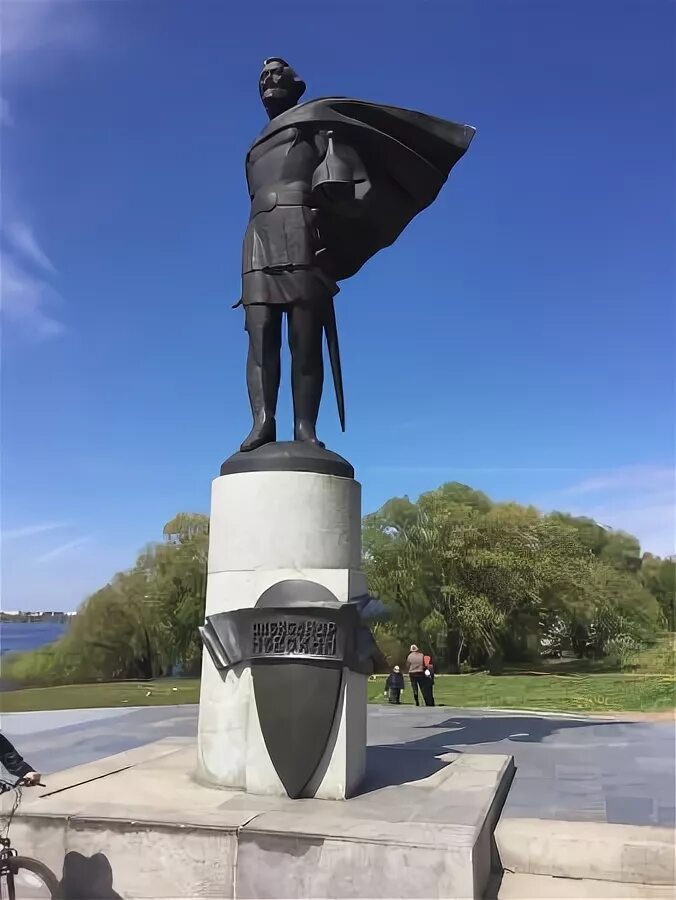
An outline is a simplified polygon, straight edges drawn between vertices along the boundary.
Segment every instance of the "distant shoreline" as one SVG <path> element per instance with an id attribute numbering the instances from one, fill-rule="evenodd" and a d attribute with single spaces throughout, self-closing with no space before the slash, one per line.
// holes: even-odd
<path id="1" fill-rule="evenodd" d="M 0 623 L 11 624 L 35 624 L 42 623 L 65 624 L 71 621 L 74 615 L 61 612 L 20 613 L 12 613 L 0 612 Z"/>

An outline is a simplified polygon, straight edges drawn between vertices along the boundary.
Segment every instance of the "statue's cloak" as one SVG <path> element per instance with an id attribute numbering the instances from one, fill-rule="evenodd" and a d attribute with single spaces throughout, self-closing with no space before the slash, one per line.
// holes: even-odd
<path id="1" fill-rule="evenodd" d="M 434 201 L 454 165 L 465 153 L 475 133 L 475 128 L 414 111 L 357 100 L 337 97 L 313 100 L 294 107 L 272 119 L 253 144 L 258 145 L 286 127 L 309 128 L 314 132 L 334 132 L 324 164 L 325 181 L 352 182 L 356 190 L 356 199 L 350 216 L 325 201 L 318 201 L 320 237 L 327 254 L 322 263 L 336 280 L 348 278 L 357 272 L 365 262 L 381 249 L 392 244 L 415 216 Z"/>

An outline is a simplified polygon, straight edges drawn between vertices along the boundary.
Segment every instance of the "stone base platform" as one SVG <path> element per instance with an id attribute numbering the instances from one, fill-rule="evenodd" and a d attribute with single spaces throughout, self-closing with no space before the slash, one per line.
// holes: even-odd
<path id="1" fill-rule="evenodd" d="M 66 872 L 66 894 L 102 898 L 326 898 L 482 898 L 496 860 L 493 832 L 514 773 L 513 757 L 449 753 L 433 759 L 419 751 L 387 747 L 369 748 L 367 779 L 359 795 L 347 801 L 291 800 L 206 787 L 194 781 L 196 746 L 191 739 L 169 739 L 50 776 L 40 795 L 27 792 L 12 826 L 12 841 L 22 854 L 42 859 L 59 877 Z"/>

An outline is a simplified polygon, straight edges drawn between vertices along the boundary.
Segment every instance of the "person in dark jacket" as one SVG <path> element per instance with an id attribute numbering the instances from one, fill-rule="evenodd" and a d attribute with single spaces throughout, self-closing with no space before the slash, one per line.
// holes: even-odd
<path id="1" fill-rule="evenodd" d="M 13 745 L 4 735 L 0 733 L 0 762 L 9 774 L 22 779 L 23 783 L 30 786 L 39 784 L 41 776 L 24 760 Z"/>
<path id="2" fill-rule="evenodd" d="M 421 688 L 426 706 L 435 706 L 433 689 L 434 683 L 434 664 L 431 655 L 424 655 L 423 660 L 425 669 L 424 673 L 425 677 L 421 684 Z"/>
<path id="3" fill-rule="evenodd" d="M 386 692 L 388 696 L 388 702 L 394 704 L 399 704 L 401 694 L 404 689 L 404 678 L 399 666 L 395 665 L 393 670 L 388 677 L 386 683 Z"/>

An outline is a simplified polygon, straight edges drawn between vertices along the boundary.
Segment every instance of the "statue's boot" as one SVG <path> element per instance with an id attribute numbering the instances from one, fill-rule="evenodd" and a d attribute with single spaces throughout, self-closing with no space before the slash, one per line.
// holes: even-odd
<path id="1" fill-rule="evenodd" d="M 266 418 L 256 419 L 252 429 L 241 445 L 240 450 L 243 452 L 247 452 L 269 443 L 276 441 L 276 421 L 274 417 Z"/>
<path id="2" fill-rule="evenodd" d="M 294 440 L 312 444 L 321 448 L 325 448 L 325 444 L 319 440 L 316 434 L 315 425 L 309 420 L 301 418 L 296 418 L 294 430 Z"/>
<path id="3" fill-rule="evenodd" d="M 294 441 L 308 443 L 321 448 L 326 447 L 316 436 L 316 426 L 321 400 L 323 384 L 323 368 L 322 345 L 324 316 L 321 306 L 322 298 L 315 304 L 300 304 L 292 307 L 289 316 L 289 334 L 292 359 L 291 373 L 294 417 Z"/>
<path id="4" fill-rule="evenodd" d="M 279 351 L 266 360 L 267 367 L 259 362 L 254 348 L 250 347 L 247 363 L 247 385 L 253 420 L 253 427 L 239 449 L 243 452 L 251 451 L 265 444 L 276 441 L 276 423 L 275 416 L 280 375 L 279 360 Z"/>
<path id="5" fill-rule="evenodd" d="M 324 449 L 325 444 L 318 439 L 316 432 L 316 423 L 318 415 L 322 391 L 323 373 L 314 371 L 310 374 L 299 372 L 300 367 L 295 364 L 292 367 L 292 378 L 294 389 L 294 440 L 312 444 Z"/>

